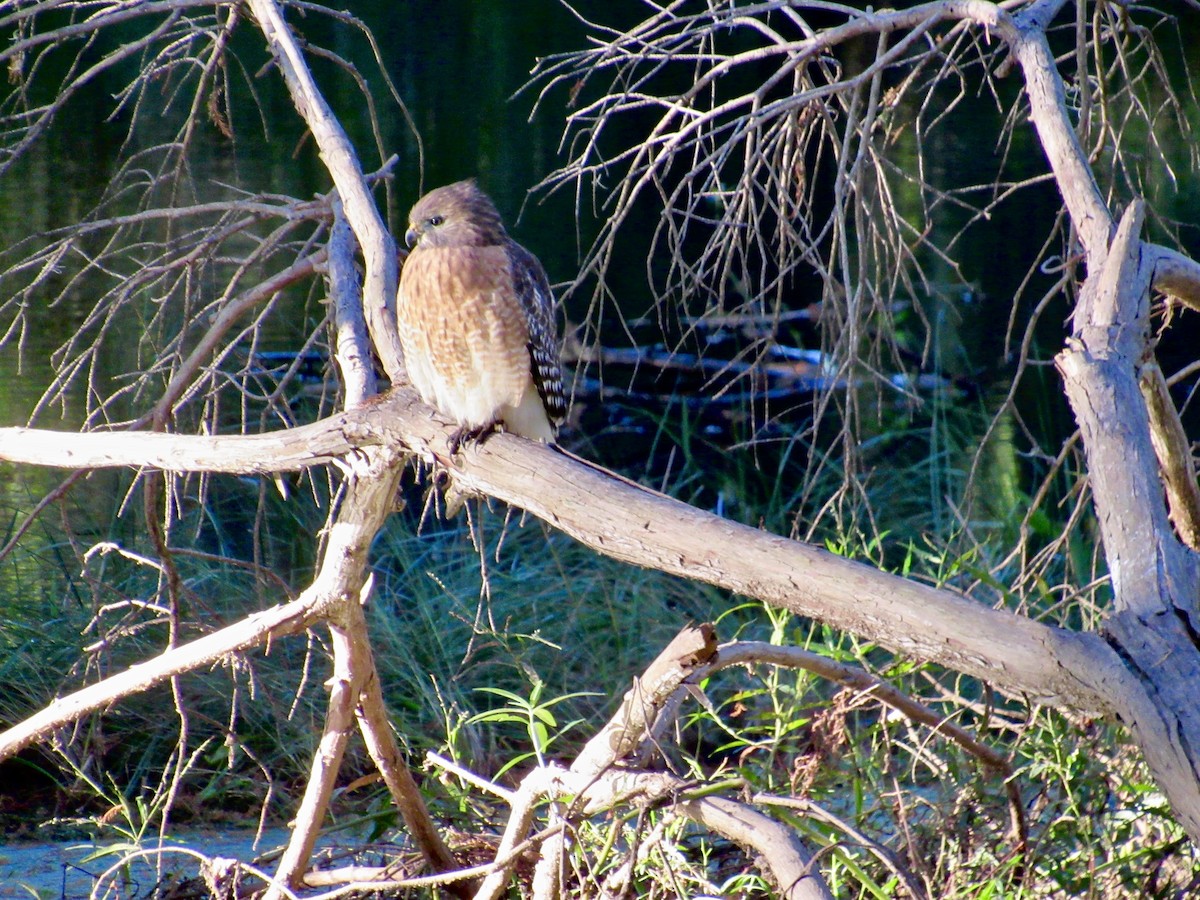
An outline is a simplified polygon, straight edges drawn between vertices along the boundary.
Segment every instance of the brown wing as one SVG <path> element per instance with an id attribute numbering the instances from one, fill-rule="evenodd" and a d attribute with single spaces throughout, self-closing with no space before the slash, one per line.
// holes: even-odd
<path id="1" fill-rule="evenodd" d="M 540 397 L 551 421 L 556 424 L 565 419 L 567 404 L 563 387 L 559 345 L 555 318 L 554 299 L 544 268 L 536 257 L 516 242 L 508 240 L 507 250 L 515 292 L 522 305 L 529 328 L 528 347 L 533 378 Z"/>

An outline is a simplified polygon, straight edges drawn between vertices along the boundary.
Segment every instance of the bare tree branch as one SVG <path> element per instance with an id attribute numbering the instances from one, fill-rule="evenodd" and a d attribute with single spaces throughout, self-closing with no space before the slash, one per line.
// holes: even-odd
<path id="1" fill-rule="evenodd" d="M 274 0 L 250 0 L 250 5 L 276 58 L 298 111 L 313 134 L 346 210 L 347 217 L 357 236 L 365 258 L 364 306 L 373 342 L 388 375 L 395 383 L 401 379 L 404 369 L 395 318 L 395 299 L 398 275 L 397 252 L 394 242 L 369 193 L 354 149 L 317 87 L 303 59 L 302 53 Z"/>
<path id="2" fill-rule="evenodd" d="M 250 615 L 236 624 L 172 649 L 152 660 L 137 664 L 122 672 L 56 700 L 39 712 L 0 734 L 0 758 L 8 758 L 37 741 L 46 740 L 56 729 L 73 722 L 91 712 L 105 708 L 122 699 L 160 684 L 174 676 L 208 667 L 233 654 L 261 646 L 273 638 L 301 632 L 315 620 L 314 608 L 322 598 L 318 593 L 310 590 L 288 604 Z"/>
<path id="3" fill-rule="evenodd" d="M 353 430 L 356 417 L 338 416 L 289 430 L 252 435 L 231 435 L 208 438 L 162 433 L 133 432 L 107 433 L 98 432 L 66 433 L 19 427 L 0 428 L 0 457 L 9 461 L 66 468 L 100 468 L 118 466 L 145 466 L 165 471 L 196 472 L 267 473 L 289 471 L 332 462 L 355 448 L 356 442 L 341 430 L 348 427 Z"/>

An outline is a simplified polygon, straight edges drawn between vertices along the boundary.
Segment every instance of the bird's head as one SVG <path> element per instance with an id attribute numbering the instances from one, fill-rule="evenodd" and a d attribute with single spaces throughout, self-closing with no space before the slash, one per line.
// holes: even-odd
<path id="1" fill-rule="evenodd" d="M 478 186 L 472 178 L 435 189 L 424 195 L 413 207 L 409 216 L 409 227 L 404 236 L 408 247 L 491 246 L 503 243 L 507 238 L 500 216 L 491 200 Z"/>

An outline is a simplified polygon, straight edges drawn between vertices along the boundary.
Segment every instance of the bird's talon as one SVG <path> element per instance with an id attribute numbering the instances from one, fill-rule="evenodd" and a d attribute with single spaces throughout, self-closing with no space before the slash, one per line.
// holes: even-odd
<path id="1" fill-rule="evenodd" d="M 457 455 L 464 444 L 469 441 L 481 444 L 497 430 L 496 423 L 473 428 L 464 426 L 456 430 L 449 438 L 448 445 L 451 455 Z"/>

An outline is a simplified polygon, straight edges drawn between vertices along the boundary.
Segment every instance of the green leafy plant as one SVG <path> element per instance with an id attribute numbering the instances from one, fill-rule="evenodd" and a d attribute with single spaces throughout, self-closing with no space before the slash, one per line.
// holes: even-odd
<path id="1" fill-rule="evenodd" d="M 529 741 L 530 751 L 517 754 L 504 763 L 493 777 L 499 777 L 514 767 L 532 758 L 540 765 L 546 765 L 548 752 L 563 736 L 583 723 L 584 719 L 576 718 L 560 724 L 552 709 L 561 704 L 576 698 L 598 696 L 595 692 L 575 692 L 543 700 L 545 683 L 531 672 L 532 685 L 527 697 L 502 688 L 481 686 L 478 691 L 504 700 L 504 705 L 474 715 L 468 721 L 472 723 L 517 724 L 523 729 Z"/>

